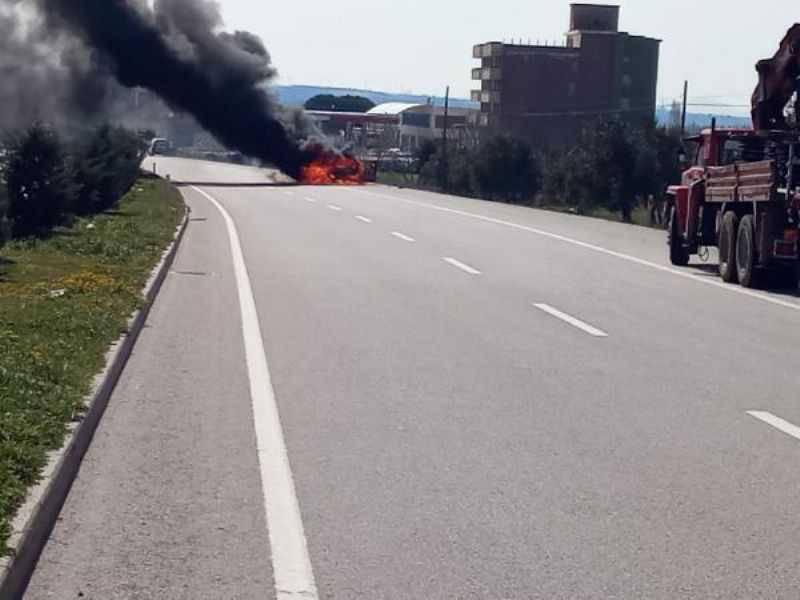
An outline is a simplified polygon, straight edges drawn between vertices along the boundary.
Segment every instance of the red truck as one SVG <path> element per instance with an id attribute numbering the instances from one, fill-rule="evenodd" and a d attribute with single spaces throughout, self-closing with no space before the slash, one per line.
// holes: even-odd
<path id="1" fill-rule="evenodd" d="M 796 288 L 800 279 L 800 262 L 798 255 L 800 236 L 800 131 L 788 123 L 785 114 L 800 87 L 800 24 L 790 30 L 775 58 L 759 62 L 760 83 L 753 97 L 753 129 L 718 129 L 714 125 L 689 141 L 697 146 L 693 164 L 683 175 L 681 184 L 668 188 L 669 232 L 668 239 L 671 263 L 678 266 L 688 265 L 691 256 L 711 247 L 719 248 L 719 273 L 724 281 L 754 287 L 760 274 L 770 271 L 780 274 L 788 286 Z"/>

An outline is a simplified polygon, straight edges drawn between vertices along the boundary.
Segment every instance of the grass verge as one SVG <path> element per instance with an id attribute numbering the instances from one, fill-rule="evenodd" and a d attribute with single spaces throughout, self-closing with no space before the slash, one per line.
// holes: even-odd
<path id="1" fill-rule="evenodd" d="M 76 221 L 72 227 L 57 230 L 50 239 L 13 242 L 0 251 L 0 555 L 6 554 L 11 518 L 45 465 L 47 452 L 62 445 L 68 424 L 80 418 L 94 377 L 103 369 L 108 348 L 122 334 L 132 313 L 141 305 L 143 287 L 171 241 L 183 215 L 183 203 L 177 190 L 161 180 L 142 178 L 114 211 Z"/>

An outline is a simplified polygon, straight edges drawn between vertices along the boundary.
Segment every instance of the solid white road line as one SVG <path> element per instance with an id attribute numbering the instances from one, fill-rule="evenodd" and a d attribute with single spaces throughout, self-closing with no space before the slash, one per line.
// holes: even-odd
<path id="1" fill-rule="evenodd" d="M 398 232 L 391 232 L 391 235 L 399 239 L 410 243 L 414 243 L 416 240 L 413 238 L 402 233 Z"/>
<path id="2" fill-rule="evenodd" d="M 336 205 L 329 204 L 328 207 L 330 209 L 334 211 L 340 211 L 344 210 L 340 207 Z"/>
<path id="3" fill-rule="evenodd" d="M 366 217 L 362 216 L 358 215 L 360 216 L 356 216 L 355 219 L 368 224 L 372 223 L 372 220 Z"/>
<path id="4" fill-rule="evenodd" d="M 546 304 L 537 303 L 533 305 L 538 309 L 577 328 L 594 337 L 608 337 L 607 333 L 592 326 L 580 320 L 558 310 L 553 307 Z"/>
<path id="5" fill-rule="evenodd" d="M 356 193 L 361 193 L 414 205 L 445 213 L 453 214 L 515 229 L 528 232 L 626 261 L 676 276 L 762 301 L 785 308 L 800 311 L 800 304 L 778 299 L 759 292 L 722 282 L 704 275 L 699 275 L 687 270 L 680 270 L 585 242 L 539 229 L 512 222 L 473 213 L 444 207 L 429 203 L 353 188 Z"/>
<path id="6" fill-rule="evenodd" d="M 747 411 L 749 415 L 766 423 L 788 435 L 800 440 L 800 427 L 797 426 L 768 412 L 760 411 Z"/>
<path id="7" fill-rule="evenodd" d="M 256 306 L 249 277 L 236 226 L 230 215 L 216 199 L 194 186 L 194 190 L 209 200 L 221 214 L 226 224 L 231 249 L 240 305 L 244 343 L 249 378 L 258 456 L 271 551 L 277 600 L 316 600 L 318 595 L 294 483 L 262 338 Z"/>
<path id="8" fill-rule="evenodd" d="M 455 267 L 472 275 L 481 275 L 481 271 L 478 270 L 468 265 L 453 258 L 446 257 L 442 259 L 450 265 Z"/>
<path id="9" fill-rule="evenodd" d="M 307 202 L 312 203 L 317 203 L 317 200 L 313 198 L 309 197 L 306 197 Z"/>

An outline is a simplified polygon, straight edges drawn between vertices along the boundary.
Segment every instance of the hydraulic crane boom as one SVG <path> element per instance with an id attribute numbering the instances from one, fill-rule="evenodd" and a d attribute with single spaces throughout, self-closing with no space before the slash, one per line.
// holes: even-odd
<path id="1" fill-rule="evenodd" d="M 800 75 L 800 24 L 795 24 L 789 31 L 781 43 L 779 49 L 773 58 L 760 61 L 756 67 L 759 74 L 759 83 L 752 97 L 752 112 L 753 126 L 756 131 L 767 130 L 781 130 L 790 129 L 784 114 L 784 110 L 798 89 L 798 79 Z"/>

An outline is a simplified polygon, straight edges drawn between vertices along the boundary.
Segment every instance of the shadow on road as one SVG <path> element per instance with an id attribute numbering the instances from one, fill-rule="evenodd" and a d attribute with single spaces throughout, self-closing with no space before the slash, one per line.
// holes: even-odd
<path id="1" fill-rule="evenodd" d="M 787 285 L 785 279 L 781 277 L 780 273 L 773 271 L 761 272 L 754 289 L 777 295 L 795 298 L 800 298 L 800 288 L 794 288 Z M 706 263 L 704 264 L 694 264 L 690 265 L 690 269 L 697 275 L 715 279 L 720 279 L 718 263 Z"/>

